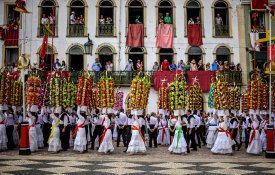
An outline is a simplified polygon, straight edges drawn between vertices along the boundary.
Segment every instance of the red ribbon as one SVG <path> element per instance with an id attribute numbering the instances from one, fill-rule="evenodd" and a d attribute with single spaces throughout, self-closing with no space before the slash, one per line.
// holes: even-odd
<path id="1" fill-rule="evenodd" d="M 72 134 L 72 138 L 74 138 L 77 133 L 78 129 L 80 128 L 84 128 L 84 126 L 85 122 L 84 122 L 81 124 L 76 126 L 76 127 Z"/>
<path id="2" fill-rule="evenodd" d="M 111 127 L 106 128 L 105 126 L 104 129 L 103 134 L 99 137 L 101 137 L 100 144 L 102 143 L 106 134 L 107 130 L 111 128 Z M 105 118 L 104 117 L 104 119 L 105 119 Z"/>
<path id="3" fill-rule="evenodd" d="M 252 134 L 250 138 L 249 145 L 250 145 L 255 138 L 256 132 L 256 130 L 259 130 L 252 127 Z"/>
<path id="4" fill-rule="evenodd" d="M 225 130 L 221 128 L 220 127 L 218 132 L 225 132 L 227 137 L 229 137 L 233 140 L 231 133 L 227 130 Z"/>
<path id="5" fill-rule="evenodd" d="M 1 123 L 0 121 L 0 124 L 4 124 L 4 119 Z"/>
<path id="6" fill-rule="evenodd" d="M 162 143 L 164 141 L 164 137 L 166 133 L 165 130 L 166 127 L 163 127 L 162 120 L 161 122 L 162 130 L 161 128 L 162 132 Z"/>
<path id="7" fill-rule="evenodd" d="M 139 134 L 144 142 L 145 142 L 145 138 L 143 136 L 141 131 L 138 127 L 134 126 L 133 125 L 132 130 L 136 130 L 140 133 Z"/>

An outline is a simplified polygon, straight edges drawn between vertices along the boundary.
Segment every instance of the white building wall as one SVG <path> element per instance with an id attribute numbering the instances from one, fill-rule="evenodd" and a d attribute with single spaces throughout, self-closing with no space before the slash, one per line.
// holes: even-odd
<path id="1" fill-rule="evenodd" d="M 115 66 L 115 70 L 124 70 L 127 61 L 125 51 L 126 53 L 126 13 L 125 6 L 126 0 L 116 0 L 115 2 L 117 6 L 116 11 L 116 17 L 117 37 L 95 37 L 96 33 L 96 8 L 97 0 L 86 0 L 88 7 L 88 32 L 94 44 L 92 56 L 87 54 L 87 64 L 91 65 L 95 59 L 95 53 L 98 46 L 104 43 L 111 44 L 116 50 L 117 54 L 114 62 Z M 240 4 L 240 0 L 228 0 L 231 7 L 231 17 L 232 38 L 213 38 L 212 25 L 212 9 L 211 7 L 214 0 L 201 0 L 201 4 L 203 7 L 204 25 L 205 37 L 203 37 L 203 44 L 201 47 L 205 52 L 204 59 L 204 63 L 208 62 L 212 63 L 215 59 L 214 50 L 219 44 L 224 44 L 233 49 L 231 60 L 236 64 L 240 62 L 239 53 L 238 26 L 237 13 L 236 6 Z M 73 44 L 79 44 L 83 45 L 87 40 L 87 38 L 66 38 L 68 18 L 69 15 L 67 10 L 68 0 L 58 0 L 59 9 L 58 10 L 58 37 L 54 39 L 54 45 L 57 50 L 59 59 L 68 61 L 66 53 L 67 49 Z M 42 38 L 37 38 L 37 29 L 40 19 L 38 19 L 39 13 L 38 7 L 40 0 L 27 0 L 27 9 L 33 13 L 29 14 L 26 14 L 26 36 L 28 40 L 26 42 L 26 53 L 31 54 L 31 62 L 39 62 L 37 52 L 42 43 Z M 145 46 L 147 53 L 146 70 L 151 70 L 154 62 L 158 60 L 156 53 L 158 48 L 155 48 L 156 24 L 156 8 L 157 0 L 145 0 L 147 8 L 146 9 L 146 17 L 145 17 L 147 24 L 146 28 L 147 37 L 145 37 Z M 174 49 L 176 53 L 175 58 L 178 61 L 182 59 L 186 62 L 188 58 L 186 54 L 188 46 L 188 41 L 184 34 L 186 22 L 184 16 L 184 5 L 187 0 L 174 0 L 176 15 L 176 36 L 174 40 Z M 156 110 L 157 93 L 152 88 L 151 90 L 148 111 L 150 112 Z M 15 2 L 15 0 L 0 0 L 0 9 L 4 9 L 4 3 L 11 2 Z M 0 25 L 3 25 L 4 19 L 4 10 L 0 10 Z M 119 32 L 121 32 L 121 50 L 119 50 Z M 0 53 L 3 52 L 3 41 L 0 41 Z M 3 60 L 1 53 L 0 57 L 0 64 L 2 68 Z M 130 88 L 124 88 L 126 94 Z M 22 47 L 22 42 L 20 42 L 20 47 Z M 48 43 L 52 43 L 50 39 Z M 22 35 L 20 37 L 22 40 Z"/>

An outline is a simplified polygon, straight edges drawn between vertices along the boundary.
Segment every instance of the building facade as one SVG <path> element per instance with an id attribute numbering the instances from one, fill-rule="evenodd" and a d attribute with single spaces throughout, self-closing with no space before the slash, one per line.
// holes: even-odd
<path id="1" fill-rule="evenodd" d="M 20 23 L 19 30 L 19 42 L 18 46 L 7 46 L 0 39 L 0 62 L 1 66 L 6 66 L 14 64 L 21 53 L 31 54 L 31 63 L 40 63 L 39 53 L 41 48 L 43 37 L 46 29 L 49 34 L 49 44 L 45 58 L 45 63 L 49 64 L 52 58 L 57 58 L 66 62 L 69 70 L 76 70 L 89 69 L 98 57 L 104 68 L 107 61 L 112 61 L 114 65 L 114 71 L 120 71 L 125 69 L 129 59 L 133 60 L 134 64 L 139 58 L 143 63 L 145 71 L 151 71 L 155 61 L 161 63 L 165 58 L 170 62 L 174 61 L 176 63 L 181 60 L 185 62 L 195 59 L 197 61 L 201 59 L 205 65 L 207 63 L 213 63 L 215 59 L 222 62 L 227 61 L 236 64 L 240 63 L 244 70 L 247 70 L 246 42 L 245 37 L 241 32 L 245 32 L 246 28 L 242 28 L 245 22 L 244 13 L 244 7 L 239 0 L 64 0 L 28 0 L 26 8 L 32 13 L 21 15 L 13 11 L 15 0 L 0 0 L 0 7 L 0 25 L 6 25 L 12 19 Z M 173 26 L 174 33 L 173 48 L 156 48 L 156 42 L 157 29 L 161 16 L 165 17 L 168 12 Z M 144 47 L 126 47 L 126 39 L 129 24 L 136 23 L 137 16 L 139 16 L 139 22 L 143 24 L 144 28 Z M 202 27 L 202 38 L 203 44 L 197 47 L 193 47 L 188 44 L 188 22 L 192 17 L 196 23 L 197 17 Z M 156 110 L 157 93 L 152 89 L 150 93 L 149 112 Z M 85 54 L 84 45 L 87 41 L 88 34 L 93 43 L 93 47 L 92 54 Z M 246 82 L 246 73 L 243 74 L 243 82 Z M 126 95 L 129 91 L 129 88 L 124 88 Z M 222 20 L 222 25 L 219 24 L 218 20 Z M 44 24 L 47 19 L 48 25 Z M 150 107 L 151 103 L 154 107 Z"/>

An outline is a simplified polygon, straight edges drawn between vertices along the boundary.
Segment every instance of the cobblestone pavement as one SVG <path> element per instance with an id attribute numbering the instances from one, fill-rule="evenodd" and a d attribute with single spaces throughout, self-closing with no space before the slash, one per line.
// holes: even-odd
<path id="1" fill-rule="evenodd" d="M 46 149 L 42 149 L 28 156 L 19 156 L 17 150 L 2 152 L 0 154 L 0 174 L 31 174 L 35 175 L 50 174 L 120 174 L 174 174 L 178 175 L 183 174 L 275 174 L 275 160 L 265 158 L 264 155 L 256 156 L 246 154 L 244 149 L 235 152 L 233 156 L 229 155 L 214 155 L 206 148 L 199 149 L 196 153 L 194 151 L 187 155 L 178 155 L 170 154 L 165 146 L 161 146 L 157 148 L 149 148 L 146 154 L 142 155 L 131 155 L 123 153 L 124 147 L 115 147 L 115 151 L 110 154 L 101 154 L 96 151 L 90 150 L 87 152 L 82 154 L 70 150 L 56 154 L 48 153 Z"/>

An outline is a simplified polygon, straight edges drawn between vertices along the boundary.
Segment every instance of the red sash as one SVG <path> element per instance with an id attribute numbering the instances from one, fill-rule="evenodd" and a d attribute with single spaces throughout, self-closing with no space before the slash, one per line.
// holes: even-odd
<path id="1" fill-rule="evenodd" d="M 249 145 L 250 145 L 255 138 L 256 132 L 256 130 L 259 130 L 252 127 L 252 133 L 250 138 Z"/>
<path id="2" fill-rule="evenodd" d="M 111 128 L 111 127 L 106 128 L 105 126 L 104 129 L 103 134 L 99 137 L 101 137 L 100 141 L 100 145 L 102 143 L 106 134 L 107 130 Z M 105 118 L 104 117 L 104 119 L 105 119 Z"/>
<path id="3" fill-rule="evenodd" d="M 104 123 L 106 118 L 104 117 L 102 121 L 102 125 L 101 123 L 102 127 Z"/>
<path id="4" fill-rule="evenodd" d="M 164 141 L 164 137 L 166 133 L 165 131 L 166 127 L 163 127 L 162 121 L 161 120 L 161 125 L 162 129 L 161 127 L 162 133 L 162 143 Z"/>
<path id="5" fill-rule="evenodd" d="M 0 124 L 4 124 L 4 120 L 0 122 Z"/>
<path id="6" fill-rule="evenodd" d="M 143 136 L 141 131 L 138 127 L 134 126 L 133 125 L 132 130 L 136 130 L 140 133 L 139 134 L 144 142 L 145 142 L 145 138 Z"/>
<path id="7" fill-rule="evenodd" d="M 233 140 L 231 133 L 227 130 L 225 130 L 221 128 L 219 128 L 218 132 L 225 132 L 227 137 L 229 137 Z"/>
<path id="8" fill-rule="evenodd" d="M 76 126 L 75 130 L 72 132 L 72 138 L 74 138 L 77 133 L 78 129 L 80 128 L 84 128 L 84 126 L 85 122 L 84 122 L 81 124 Z"/>

